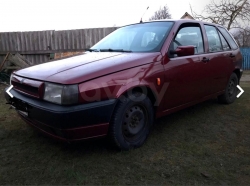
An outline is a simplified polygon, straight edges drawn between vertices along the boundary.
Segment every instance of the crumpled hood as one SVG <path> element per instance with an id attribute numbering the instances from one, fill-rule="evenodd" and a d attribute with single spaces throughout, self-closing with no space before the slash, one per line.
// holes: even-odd
<path id="1" fill-rule="evenodd" d="M 38 65 L 26 68 L 15 72 L 16 75 L 28 78 L 45 81 L 58 83 L 63 84 L 73 84 L 82 82 L 101 76 L 119 71 L 148 63 L 155 61 L 158 61 L 161 54 L 159 53 L 129 53 L 107 52 L 92 52 L 90 53 L 86 53 L 82 55 L 45 63 Z"/>

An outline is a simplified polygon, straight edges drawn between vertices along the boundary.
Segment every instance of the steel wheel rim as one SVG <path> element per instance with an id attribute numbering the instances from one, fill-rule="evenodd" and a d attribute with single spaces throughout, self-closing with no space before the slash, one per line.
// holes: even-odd
<path id="1" fill-rule="evenodd" d="M 122 132 L 126 140 L 131 141 L 138 139 L 140 137 L 148 123 L 148 114 L 144 106 L 140 105 L 133 105 L 127 109 L 123 117 L 122 124 Z"/>
<path id="2" fill-rule="evenodd" d="M 228 90 L 227 88 L 228 94 L 228 95 L 230 98 L 234 95 L 235 91 L 236 84 L 235 83 L 235 79 L 232 79 L 229 83 Z"/>

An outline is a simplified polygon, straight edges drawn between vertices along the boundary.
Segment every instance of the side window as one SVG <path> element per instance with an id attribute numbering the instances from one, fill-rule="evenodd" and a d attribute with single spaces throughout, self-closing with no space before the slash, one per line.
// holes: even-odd
<path id="1" fill-rule="evenodd" d="M 225 39 L 219 31 L 220 40 L 221 38 L 222 46 L 223 50 L 230 50 L 230 47 Z"/>
<path id="2" fill-rule="evenodd" d="M 232 37 L 225 28 L 219 27 L 218 28 L 221 32 L 222 34 L 226 39 L 230 45 L 232 49 L 237 49 L 238 47 L 236 43 L 235 42 Z"/>
<path id="3" fill-rule="evenodd" d="M 172 42 L 172 47 L 174 50 L 179 46 L 184 46 L 191 45 L 195 47 L 195 54 L 204 53 L 204 47 L 203 40 L 200 27 L 198 26 L 185 26 L 187 27 L 183 27 L 179 30 L 174 39 Z M 174 57 L 176 57 L 175 55 Z"/>
<path id="4" fill-rule="evenodd" d="M 214 26 L 204 25 L 206 31 L 207 39 L 208 37 L 209 52 L 215 52 L 222 51 L 222 48 L 221 43 L 217 30 Z"/>

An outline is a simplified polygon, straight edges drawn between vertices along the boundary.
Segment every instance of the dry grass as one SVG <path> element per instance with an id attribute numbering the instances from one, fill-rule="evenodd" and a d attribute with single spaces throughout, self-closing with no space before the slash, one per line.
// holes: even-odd
<path id="1" fill-rule="evenodd" d="M 245 75 L 250 75 L 250 70 L 247 70 L 242 73 Z"/>
<path id="2" fill-rule="evenodd" d="M 151 184 L 182 184 L 180 185 L 189 184 L 196 185 L 207 184 L 250 185 L 250 112 L 250 84 L 246 81 L 242 85 L 245 92 L 236 102 L 230 105 L 219 105 L 216 100 L 211 100 L 160 119 L 155 122 L 155 128 L 144 146 L 138 149 L 127 152 L 119 152 L 113 149 L 103 140 L 92 141 L 71 145 L 56 142 L 41 135 L 32 129 L 19 119 L 14 110 L 9 110 L 9 106 L 5 104 L 3 97 L 3 86 L 0 87 L 0 184 L 68 184 L 72 185 L 79 184 Z"/>

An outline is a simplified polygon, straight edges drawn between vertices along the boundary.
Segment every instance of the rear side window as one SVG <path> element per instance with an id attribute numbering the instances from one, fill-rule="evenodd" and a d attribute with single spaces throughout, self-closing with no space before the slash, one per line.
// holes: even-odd
<path id="1" fill-rule="evenodd" d="M 236 43 L 235 42 L 232 37 L 225 28 L 219 27 L 218 28 L 221 32 L 222 34 L 226 39 L 229 43 L 232 49 L 237 49 L 238 47 Z"/>
<path id="2" fill-rule="evenodd" d="M 221 43 L 217 29 L 213 26 L 206 25 L 203 27 L 205 27 L 207 38 L 208 38 L 209 52 L 215 52 L 222 51 L 222 47 Z"/>
<path id="3" fill-rule="evenodd" d="M 230 47 L 224 37 L 225 36 L 221 36 L 223 35 L 219 32 L 220 38 L 221 38 L 222 46 L 223 50 L 230 50 Z"/>

